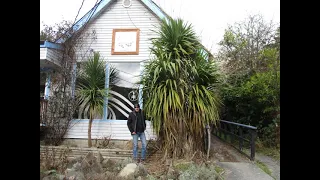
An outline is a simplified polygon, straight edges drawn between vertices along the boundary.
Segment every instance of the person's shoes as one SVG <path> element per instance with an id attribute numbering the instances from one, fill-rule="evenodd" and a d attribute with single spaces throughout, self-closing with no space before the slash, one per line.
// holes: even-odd
<path id="1" fill-rule="evenodd" d="M 134 159 L 134 163 L 139 164 L 140 163 L 140 159 Z"/>
<path id="2" fill-rule="evenodd" d="M 141 159 L 140 162 L 140 164 L 144 164 L 145 163 L 145 159 Z"/>

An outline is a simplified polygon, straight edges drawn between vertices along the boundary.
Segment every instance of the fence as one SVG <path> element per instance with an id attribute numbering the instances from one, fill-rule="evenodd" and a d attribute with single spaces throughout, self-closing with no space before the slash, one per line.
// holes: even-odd
<path id="1" fill-rule="evenodd" d="M 222 120 L 220 120 L 216 128 L 213 129 L 212 133 L 221 139 L 227 142 L 237 149 L 242 153 L 249 157 L 252 161 L 254 161 L 255 155 L 255 143 L 257 134 L 256 132 L 257 128 L 249 125 L 246 125 L 228 121 Z M 247 152 L 250 151 L 249 153 Z"/>

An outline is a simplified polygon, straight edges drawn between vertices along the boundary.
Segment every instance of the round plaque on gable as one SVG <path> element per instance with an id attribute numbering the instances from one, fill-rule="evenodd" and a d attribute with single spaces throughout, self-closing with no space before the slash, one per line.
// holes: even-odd
<path id="1" fill-rule="evenodd" d="M 131 4 L 131 0 L 123 0 L 122 5 L 124 6 L 122 7 L 129 8 L 130 7 L 132 3 Z"/>

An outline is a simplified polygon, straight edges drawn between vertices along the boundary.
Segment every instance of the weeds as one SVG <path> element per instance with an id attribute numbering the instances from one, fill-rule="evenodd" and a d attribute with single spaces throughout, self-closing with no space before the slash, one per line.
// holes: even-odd
<path id="1" fill-rule="evenodd" d="M 63 173 L 67 167 L 69 161 L 68 161 L 67 157 L 71 150 L 68 148 L 64 149 L 60 151 L 54 148 L 48 149 L 50 148 L 46 147 L 44 152 L 42 153 L 40 153 L 40 171 L 44 172 L 45 171 L 51 170 L 55 170 L 56 172 Z"/>
<path id="2" fill-rule="evenodd" d="M 97 138 L 95 140 L 95 144 L 94 146 L 98 148 L 104 149 L 109 148 L 110 143 L 111 139 L 111 135 L 107 136 L 103 136 L 101 139 Z"/>

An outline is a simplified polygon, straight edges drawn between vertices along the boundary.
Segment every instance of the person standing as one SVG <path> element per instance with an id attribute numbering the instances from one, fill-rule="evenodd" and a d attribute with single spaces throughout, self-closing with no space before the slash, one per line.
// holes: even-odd
<path id="1" fill-rule="evenodd" d="M 133 139 L 133 157 L 136 162 L 144 162 L 146 158 L 146 137 L 144 132 L 146 129 L 146 125 L 144 116 L 139 104 L 136 104 L 134 105 L 134 109 L 131 113 L 130 111 L 127 122 L 127 125 Z M 141 159 L 138 159 L 138 138 L 140 138 L 142 146 L 141 153 Z"/>

